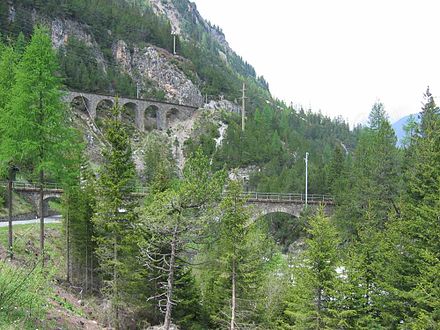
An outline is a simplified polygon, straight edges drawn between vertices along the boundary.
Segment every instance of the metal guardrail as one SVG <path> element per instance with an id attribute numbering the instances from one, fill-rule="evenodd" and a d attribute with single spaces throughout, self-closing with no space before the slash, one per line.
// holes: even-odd
<path id="1" fill-rule="evenodd" d="M 251 202 L 282 202 L 305 203 L 305 194 L 291 193 L 274 193 L 252 192 L 243 192 L 241 196 Z M 40 185 L 23 181 L 13 181 L 13 190 L 32 191 L 36 191 L 40 189 Z M 332 204 L 334 201 L 330 195 L 308 194 L 307 199 L 308 203 L 325 203 Z M 45 191 L 61 193 L 63 192 L 63 188 L 58 183 L 45 183 L 43 187 Z M 132 194 L 137 195 L 144 196 L 148 194 L 148 187 L 135 187 Z M 7 187 L 8 181 L 0 181 L 0 186 Z"/>

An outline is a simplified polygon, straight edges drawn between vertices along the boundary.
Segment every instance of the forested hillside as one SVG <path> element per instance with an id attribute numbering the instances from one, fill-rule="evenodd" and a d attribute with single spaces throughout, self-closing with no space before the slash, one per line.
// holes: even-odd
<path id="1" fill-rule="evenodd" d="M 229 48 L 220 29 L 203 20 L 194 5 L 185 0 L 161 1 L 9 1 L 0 3 L 0 148 L 1 202 L 10 221 L 9 230 L 0 230 L 0 328 L 11 329 L 59 328 L 176 329 L 436 329 L 440 323 L 440 223 L 440 111 L 428 87 L 417 120 L 408 124 L 403 145 L 399 149 L 383 103 L 373 104 L 367 125 L 353 129 L 340 118 L 329 118 L 310 109 L 295 109 L 271 97 L 266 80 Z M 106 106 L 96 121 L 74 104 L 66 104 L 63 97 L 67 89 L 172 101 L 204 99 L 209 101 L 185 118 L 176 118 L 167 129 L 138 130 L 127 117 L 125 108 L 116 101 Z M 39 212 L 39 227 L 11 225 L 19 192 L 10 198 L 16 180 L 28 184 L 37 197 L 34 210 L 44 210 L 53 183 L 57 184 L 62 222 L 45 227 L 44 212 Z M 296 214 L 278 208 L 261 217 L 244 192 L 298 193 L 288 200 L 301 210 Z M 247 86 L 247 115 L 244 129 L 233 102 L 240 97 L 243 83 Z M 305 190 L 306 152 L 308 156 L 308 194 L 323 194 L 321 201 L 303 201 Z M 171 30 L 180 28 L 175 55 Z M 150 71 L 151 57 L 162 64 Z M 185 86 L 188 95 L 182 95 L 179 87 Z"/>

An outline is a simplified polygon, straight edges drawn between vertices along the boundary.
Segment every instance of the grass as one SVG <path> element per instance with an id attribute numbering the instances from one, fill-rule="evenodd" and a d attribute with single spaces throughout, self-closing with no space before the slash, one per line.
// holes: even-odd
<path id="1" fill-rule="evenodd" d="M 45 224 L 45 251 L 46 261 L 44 271 L 39 265 L 39 223 L 35 224 L 19 225 L 13 226 L 14 236 L 14 264 L 0 259 L 0 291 L 8 290 L 13 293 L 14 299 L 10 306 L 4 307 L 0 293 L 0 329 L 15 329 L 58 328 L 52 320 L 46 320 L 47 315 L 53 309 L 49 301 L 57 302 L 58 306 L 77 315 L 84 316 L 83 312 L 72 304 L 58 296 L 53 289 L 55 278 L 63 278 L 65 275 L 64 242 L 62 234 L 62 224 Z M 0 246 L 6 247 L 8 240 L 8 227 L 0 227 Z"/>
<path id="2" fill-rule="evenodd" d="M 20 225 L 13 226 L 13 233 L 14 239 L 13 250 L 17 259 L 26 263 L 37 262 L 39 255 L 40 229 L 39 223 L 36 224 Z M 65 272 L 64 267 L 64 243 L 61 232 L 62 230 L 62 223 L 56 224 L 45 224 L 45 251 L 47 268 L 50 269 L 53 276 L 63 277 Z M 0 245 L 6 247 L 8 243 L 8 227 L 0 227 Z"/>
<path id="3" fill-rule="evenodd" d="M 4 260 L 0 260 L 0 329 L 35 329 L 34 324 L 43 320 L 46 313 L 47 305 L 47 301 L 46 296 L 48 291 L 48 282 L 40 266 L 35 267 L 24 268 Z"/>

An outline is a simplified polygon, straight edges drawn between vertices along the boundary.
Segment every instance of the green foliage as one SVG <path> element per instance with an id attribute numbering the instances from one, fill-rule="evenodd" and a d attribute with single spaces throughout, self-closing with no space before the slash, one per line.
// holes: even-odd
<path id="1" fill-rule="evenodd" d="M 95 207 L 96 198 L 95 193 L 94 179 L 87 166 L 83 165 L 81 179 L 83 183 L 81 187 L 75 185 L 65 188 L 65 192 L 62 199 L 62 213 L 65 226 L 64 225 L 65 234 L 68 244 L 66 253 L 70 259 L 69 270 L 68 276 L 70 281 L 85 288 L 86 291 L 92 288 L 91 284 L 94 273 L 94 269 L 93 265 L 97 263 L 95 254 L 96 246 L 93 239 L 94 233 L 94 227 L 92 222 L 92 218 Z"/>
<path id="2" fill-rule="evenodd" d="M 214 163 L 219 169 L 226 163 L 227 168 L 245 167 L 256 164 L 262 170 L 251 174 L 248 189 L 260 191 L 279 192 L 304 192 L 305 172 L 305 164 L 303 159 L 306 152 L 310 153 L 309 172 L 309 193 L 331 193 L 334 178 L 329 171 L 334 170 L 326 166 L 332 158 L 332 151 L 343 143 L 347 148 L 353 148 L 356 142 L 356 135 L 350 131 L 348 125 L 339 119 L 332 120 L 319 114 L 307 113 L 301 111 L 297 112 L 291 108 L 284 107 L 281 111 L 276 111 L 271 107 L 266 105 L 262 110 L 257 109 L 253 115 L 248 116 L 245 132 L 241 132 L 240 118 L 233 116 L 227 119 L 228 128 L 221 148 L 213 153 Z"/>
<path id="3" fill-rule="evenodd" d="M 209 328 L 209 318 L 205 306 L 202 304 L 200 291 L 196 283 L 190 268 L 186 265 L 182 264 L 177 269 L 176 280 L 175 299 L 178 303 L 175 308 L 174 317 L 176 324 L 180 326 L 184 330 L 203 330 Z"/>
<path id="4" fill-rule="evenodd" d="M 145 139 L 143 145 L 145 151 L 144 158 L 145 169 L 144 174 L 147 185 L 153 190 L 157 190 L 161 191 L 166 189 L 172 180 L 176 175 L 176 170 L 170 146 L 167 138 L 155 133 L 150 133 Z"/>
<path id="5" fill-rule="evenodd" d="M 130 194 L 135 186 L 135 169 L 132 157 L 132 152 L 129 137 L 120 118 L 121 109 L 117 101 L 111 111 L 111 117 L 105 120 L 105 136 L 108 144 L 103 152 L 104 162 L 99 172 L 99 178 L 96 184 L 96 203 L 92 220 L 94 231 L 94 239 L 96 246 L 96 253 L 99 263 L 100 276 L 103 282 L 102 291 L 109 299 L 112 305 L 111 322 L 117 327 L 121 321 L 120 309 L 128 300 L 127 296 L 129 284 L 138 277 L 134 269 L 141 267 L 138 263 L 136 242 L 133 238 L 134 233 L 132 227 L 136 219 L 134 212 L 135 203 L 130 200 Z"/>
<path id="6" fill-rule="evenodd" d="M 225 175 L 221 172 L 214 173 L 210 171 L 209 161 L 200 151 L 187 161 L 183 173 L 183 178 L 164 191 L 156 190 L 146 199 L 145 204 L 140 211 L 140 227 L 145 236 L 139 243 L 145 263 L 150 271 L 149 276 L 156 282 L 158 287 L 151 298 L 157 302 L 158 306 L 165 315 L 165 324 L 171 320 L 173 304 L 179 302 L 175 300 L 176 278 L 178 267 L 177 260 L 184 260 L 193 245 L 201 243 L 196 238 L 203 233 L 205 216 L 215 202 L 219 199 Z"/>
<path id="7" fill-rule="evenodd" d="M 285 329 L 319 329 L 336 328 L 340 319 L 337 310 L 338 290 L 340 286 L 340 280 L 335 269 L 339 266 L 337 249 L 338 243 L 338 235 L 336 229 L 329 218 L 325 217 L 321 208 L 316 215 L 310 219 L 308 234 L 311 236 L 306 239 L 307 249 L 302 256 L 293 262 L 293 281 L 290 294 L 287 300 L 287 307 L 284 312 L 285 316 L 284 325 Z"/>
<path id="8" fill-rule="evenodd" d="M 8 329 L 12 324 L 14 328 L 29 329 L 34 329 L 35 320 L 43 318 L 46 313 L 46 293 L 48 289 L 41 269 L 35 268 L 29 270 L 15 266 L 7 261 L 1 260 L 0 265 L 0 327 Z"/>
<path id="9" fill-rule="evenodd" d="M 262 323 L 264 319 L 264 302 L 262 286 L 270 267 L 273 254 L 273 247 L 264 231 L 251 221 L 249 211 L 245 206 L 245 200 L 241 197 L 242 187 L 237 181 L 230 181 L 227 186 L 227 192 L 218 208 L 218 221 L 212 223 L 210 231 L 211 242 L 207 245 L 204 253 L 200 258 L 207 264 L 200 279 L 203 290 L 203 299 L 213 321 L 215 327 L 224 328 L 234 319 L 236 323 L 244 326 L 255 327 L 257 323 Z M 233 300 L 234 308 L 230 307 Z"/>
<path id="10" fill-rule="evenodd" d="M 29 44 L 26 48 L 22 58 L 15 71 L 15 83 L 12 88 L 12 95 L 3 115 L 2 122 L 4 138 L 2 151 L 4 151 L 3 159 L 12 159 L 26 166 L 30 173 L 35 175 L 43 171 L 56 177 L 62 177 L 64 171 L 65 159 L 70 159 L 69 153 L 77 144 L 73 142 L 77 134 L 68 126 L 66 109 L 62 101 L 60 80 L 55 75 L 58 69 L 57 61 L 47 31 L 43 28 L 37 28 Z"/>
<path id="11" fill-rule="evenodd" d="M 390 268 L 392 272 L 399 271 L 397 278 L 390 278 L 390 282 L 397 294 L 401 303 L 397 316 L 404 320 L 413 329 L 426 329 L 435 328 L 440 321 L 440 312 L 438 302 L 439 282 L 434 274 L 439 270 L 440 240 L 440 229 L 438 223 L 440 211 L 440 171 L 438 165 L 440 161 L 440 112 L 428 88 L 425 97 L 425 101 L 420 115 L 421 119 L 411 143 L 407 149 L 405 179 L 406 191 L 399 216 L 393 223 L 390 232 L 393 245 L 393 261 Z"/>
<path id="12" fill-rule="evenodd" d="M 354 153 L 351 165 L 345 169 L 337 170 L 344 175 L 338 181 L 338 202 L 340 206 L 337 211 L 337 222 L 344 234 L 344 240 L 349 241 L 355 239 L 361 220 L 365 215 L 365 210 L 370 209 L 375 215 L 377 221 L 375 226 L 379 230 L 383 230 L 389 218 L 389 213 L 395 208 L 401 188 L 399 174 L 401 163 L 401 158 L 396 145 L 396 136 L 388 120 L 382 104 L 378 103 L 374 105 L 370 115 L 369 126 L 362 131 Z"/>

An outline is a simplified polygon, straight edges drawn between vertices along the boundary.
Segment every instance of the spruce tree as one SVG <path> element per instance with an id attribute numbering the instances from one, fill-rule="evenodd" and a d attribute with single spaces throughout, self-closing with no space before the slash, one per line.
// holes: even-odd
<path id="1" fill-rule="evenodd" d="M 340 286 L 340 280 L 336 271 L 338 265 L 338 253 L 337 249 L 339 241 L 336 229 L 328 217 L 325 216 L 321 208 L 317 214 L 310 219 L 308 232 L 309 236 L 306 240 L 306 250 L 302 256 L 293 262 L 293 281 L 289 297 L 286 303 L 284 328 L 305 329 L 320 329 L 337 328 L 341 318 L 337 309 L 338 293 Z"/>
<path id="2" fill-rule="evenodd" d="M 345 185 L 345 192 L 340 193 L 344 198 L 339 200 L 340 204 L 336 211 L 336 219 L 341 229 L 345 241 L 353 241 L 357 239 L 357 232 L 361 225 L 360 221 L 364 218 L 367 209 L 371 209 L 377 218 L 377 230 L 383 230 L 391 212 L 397 208 L 400 186 L 398 173 L 400 169 L 400 157 L 396 145 L 396 136 L 388 120 L 386 113 L 382 104 L 378 103 L 373 106 L 369 119 L 369 127 L 363 129 L 357 146 L 354 152 L 351 172 Z"/>
<path id="3" fill-rule="evenodd" d="M 133 198 L 132 194 L 135 186 L 135 167 L 132 157 L 132 151 L 128 134 L 124 129 L 124 125 L 120 119 L 121 109 L 117 101 L 111 111 L 111 117 L 104 122 L 104 135 L 108 143 L 103 151 L 104 163 L 99 171 L 99 177 L 96 184 L 96 203 L 92 221 L 94 228 L 94 239 L 96 246 L 96 252 L 99 264 L 99 269 L 103 285 L 102 290 L 103 294 L 110 300 L 112 309 L 112 322 L 115 328 L 120 328 L 121 317 L 120 312 L 124 299 L 124 284 L 130 282 L 130 278 L 136 274 L 129 271 L 137 265 L 136 258 L 138 254 L 136 247 L 136 242 L 133 238 L 134 233 L 133 228 L 135 219 Z"/>
<path id="4" fill-rule="evenodd" d="M 178 260 L 185 260 L 185 256 L 193 244 L 200 244 L 197 240 L 197 236 L 201 235 L 205 226 L 203 217 L 219 198 L 222 190 L 224 178 L 223 172 L 212 173 L 208 158 L 199 150 L 196 155 L 190 158 L 186 164 L 183 173 L 183 178 L 164 191 L 153 191 L 151 196 L 146 201 L 140 212 L 141 218 L 140 229 L 144 234 L 145 239 L 140 244 L 145 265 L 159 284 L 159 289 L 150 299 L 157 301 L 159 307 L 164 314 L 164 329 L 169 330 L 173 317 L 173 306 L 177 303 L 175 299 L 176 277 L 178 270 Z"/>
<path id="5" fill-rule="evenodd" d="M 346 327 L 352 329 L 374 329 L 391 328 L 396 325 L 393 309 L 393 300 L 396 298 L 390 290 L 387 284 L 387 278 L 389 266 L 388 261 L 388 232 L 377 231 L 377 223 L 378 219 L 369 207 L 366 212 L 363 220 L 358 232 L 358 239 L 350 246 L 346 249 L 343 263 L 344 265 L 343 284 L 341 288 L 338 304 L 341 319 Z"/>
<path id="6" fill-rule="evenodd" d="M 263 320 L 264 310 L 259 308 L 264 305 L 262 295 L 264 280 L 267 276 L 267 272 L 271 263 L 273 251 L 265 233 L 251 217 L 250 209 L 246 208 L 246 200 L 242 195 L 242 187 L 240 182 L 233 180 L 228 182 L 226 194 L 218 207 L 216 221 L 211 224 L 210 231 L 211 242 L 207 244 L 205 251 L 200 257 L 206 264 L 201 275 L 201 279 L 203 290 L 203 299 L 209 310 L 212 320 L 218 327 L 231 329 L 256 328 Z"/>
<path id="7" fill-rule="evenodd" d="M 393 261 L 391 271 L 395 276 L 390 278 L 390 284 L 397 291 L 401 304 L 397 317 L 414 329 L 434 329 L 440 322 L 439 293 L 440 291 L 438 277 L 440 249 L 440 228 L 439 224 L 440 204 L 440 111 L 428 89 L 425 95 L 425 101 L 420 116 L 420 124 L 408 151 L 405 181 L 406 191 L 402 205 L 401 215 L 395 219 L 392 228 L 394 250 Z"/>

